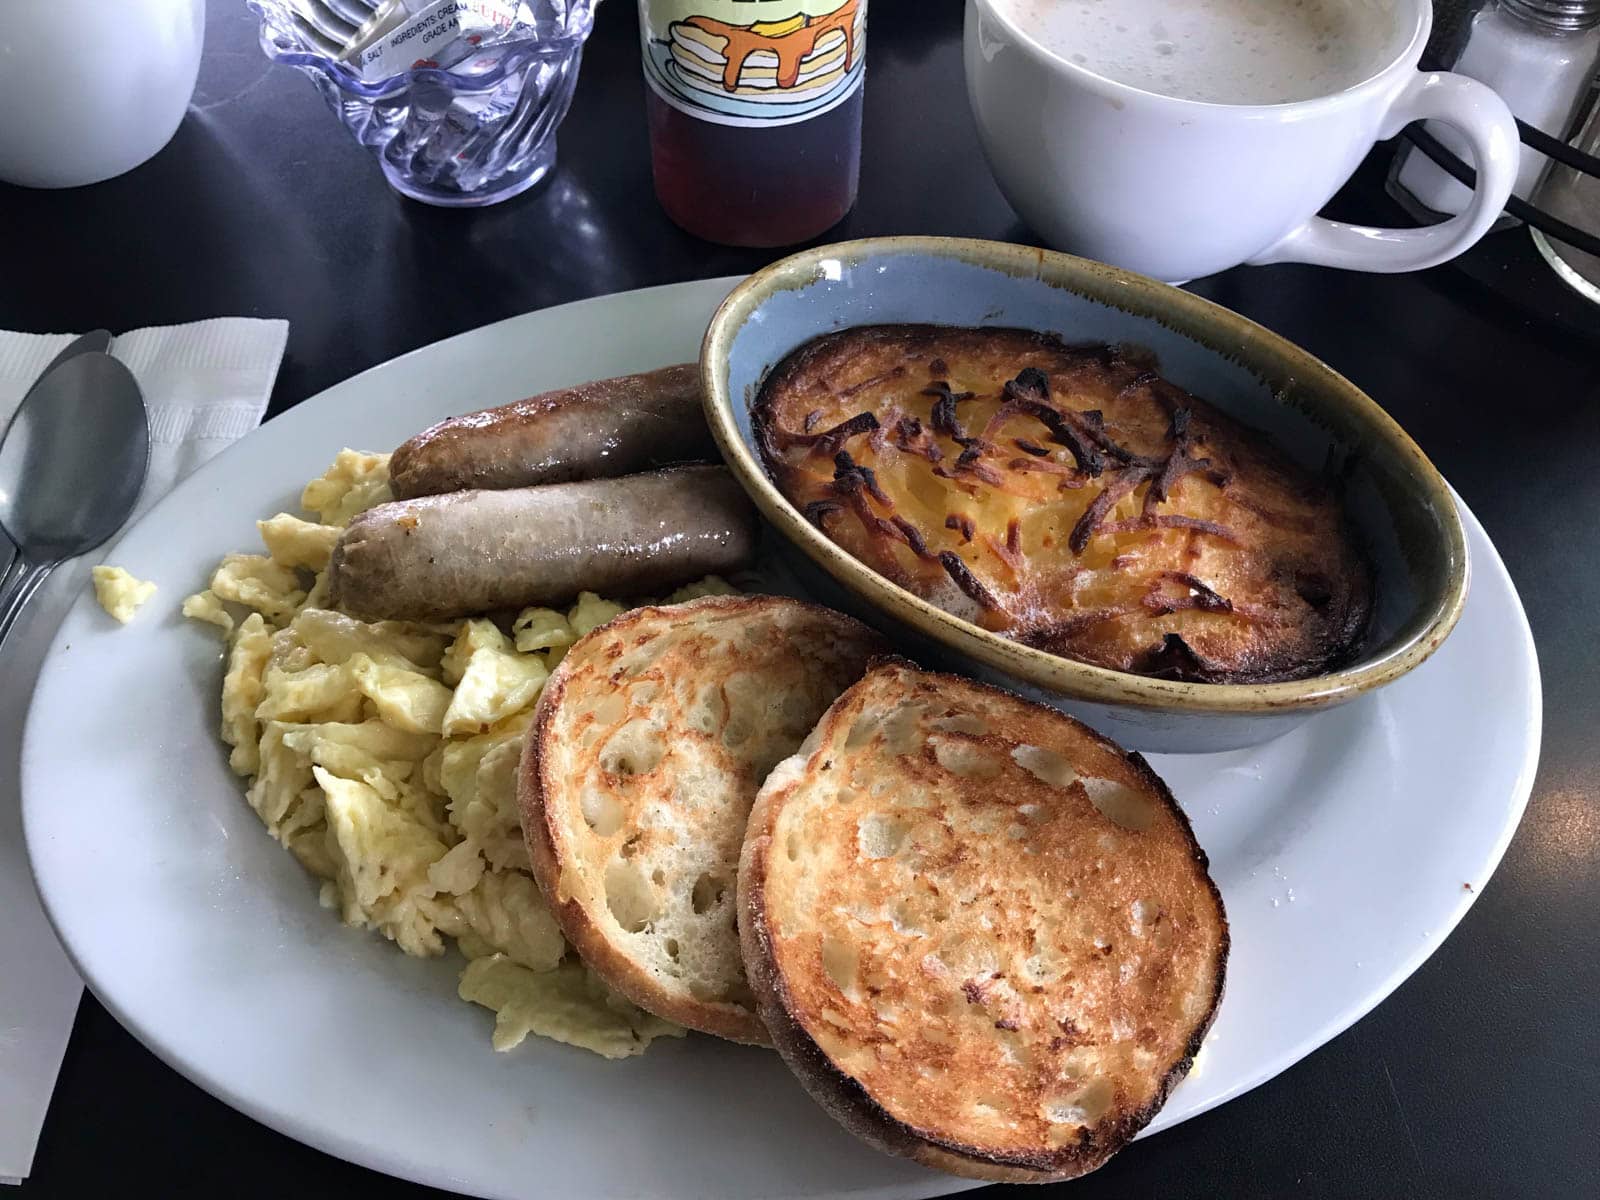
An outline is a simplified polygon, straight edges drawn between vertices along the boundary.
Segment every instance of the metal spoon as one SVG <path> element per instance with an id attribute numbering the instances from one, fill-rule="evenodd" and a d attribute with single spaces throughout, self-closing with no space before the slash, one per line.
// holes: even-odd
<path id="1" fill-rule="evenodd" d="M 69 359 L 89 352 L 109 352 L 114 336 L 107 330 L 99 329 L 77 337 L 50 361 L 34 382 L 34 387 L 57 367 Z M 0 578 L 4 578 L 4 574 L 11 567 L 16 555 L 15 546 L 4 533 L 0 531 Z"/>
<path id="2" fill-rule="evenodd" d="M 76 356 L 47 373 L 24 399 L 0 441 L 0 526 L 19 550 L 0 583 L 0 645 L 23 608 L 47 576 L 60 562 L 98 547 L 124 524 L 137 499 L 148 468 L 150 440 L 147 414 L 137 381 L 122 363 L 102 352 Z"/>

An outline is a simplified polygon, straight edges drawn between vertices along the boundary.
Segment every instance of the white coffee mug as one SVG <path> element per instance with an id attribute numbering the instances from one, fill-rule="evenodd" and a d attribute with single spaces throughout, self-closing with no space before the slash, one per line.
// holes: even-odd
<path id="1" fill-rule="evenodd" d="M 166 145 L 178 128 L 195 88 L 203 40 L 206 0 L 7 0 L 0 4 L 0 180 L 42 189 L 80 186 L 117 176 L 146 161 Z"/>
<path id="2" fill-rule="evenodd" d="M 1516 174 L 1519 144 L 1512 113 L 1491 89 L 1464 76 L 1416 70 L 1432 26 L 1431 0 L 1391 0 L 1398 50 L 1378 71 L 1344 90 L 1306 100 L 1268 105 L 1210 103 L 1158 95 L 1103 77 L 1049 52 L 991 0 L 966 0 L 965 69 L 971 105 L 990 166 L 1011 206 L 1052 246 L 1166 280 L 1185 281 L 1245 263 L 1305 262 L 1375 272 L 1409 271 L 1437 265 L 1465 251 L 1487 231 L 1506 203 Z M 1437 119 L 1460 130 L 1471 149 L 1478 182 L 1468 209 L 1440 225 L 1418 229 L 1371 228 L 1315 217 L 1378 141 L 1421 119 Z"/>

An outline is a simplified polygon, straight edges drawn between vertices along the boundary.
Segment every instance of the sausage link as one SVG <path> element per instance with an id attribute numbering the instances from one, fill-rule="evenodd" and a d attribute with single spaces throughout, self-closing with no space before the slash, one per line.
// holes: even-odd
<path id="1" fill-rule="evenodd" d="M 392 490 L 401 499 L 472 489 L 506 489 L 589 478 L 616 477 L 663 465 L 715 458 L 715 447 L 704 420 L 697 365 L 683 364 L 645 373 L 592 382 L 446 420 L 412 438 L 394 452 L 390 465 Z"/>
<path id="2" fill-rule="evenodd" d="M 582 591 L 625 597 L 659 592 L 711 573 L 726 573 L 745 563 L 754 552 L 757 522 L 752 506 L 726 467 L 692 466 L 622 477 L 508 490 L 475 490 L 387 503 L 359 515 L 341 535 L 330 562 L 330 600 L 335 606 L 364 619 L 441 620 L 496 610 L 565 603 Z"/>

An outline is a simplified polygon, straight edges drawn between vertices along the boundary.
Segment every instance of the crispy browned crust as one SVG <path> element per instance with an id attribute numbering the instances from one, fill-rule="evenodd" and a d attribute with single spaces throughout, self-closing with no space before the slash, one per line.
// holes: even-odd
<path id="1" fill-rule="evenodd" d="M 646 622 L 659 622 L 669 613 L 686 621 L 710 611 L 754 619 L 767 612 L 803 613 L 861 648 L 852 678 L 883 645 L 881 637 L 847 616 L 808 602 L 773 596 L 716 596 L 669 608 L 645 607 L 624 613 L 576 642 L 547 681 L 525 743 L 519 774 L 519 805 L 533 873 L 567 940 L 596 973 L 639 1007 L 686 1027 L 747 1044 L 770 1045 L 770 1037 L 756 1012 L 744 1003 L 697 999 L 665 987 L 636 958 L 619 947 L 611 931 L 601 927 L 583 902 L 566 894 L 562 871 L 582 857 L 572 842 L 572 834 L 551 800 L 566 783 L 556 761 L 562 747 L 553 727 L 567 697 L 574 672 L 584 661 L 586 647 L 614 641 L 618 634 Z M 699 732 L 681 728 L 670 732 L 672 741 L 695 739 Z M 752 798 L 761 777 L 748 781 Z"/>
<path id="2" fill-rule="evenodd" d="M 997 1154 L 970 1143 L 959 1129 L 900 1119 L 888 1112 L 878 1098 L 828 1054 L 796 1016 L 800 1006 L 791 980 L 782 972 L 775 949 L 768 885 L 774 848 L 774 831 L 783 807 L 804 777 L 780 767 L 758 798 L 750 819 L 739 874 L 740 934 L 747 976 L 756 995 L 758 1009 L 782 1057 L 818 1103 L 850 1131 L 878 1148 L 959 1175 L 998 1182 L 1049 1182 L 1073 1178 L 1098 1168 L 1148 1124 L 1188 1072 L 1213 1021 L 1224 990 L 1229 934 L 1221 897 L 1207 871 L 1208 860 L 1169 789 L 1139 754 L 1123 752 L 1113 743 L 1060 713 L 1050 714 L 1125 761 L 1174 821 L 1216 919 L 1215 975 L 1209 999 L 1147 1101 L 1131 1110 L 1110 1113 L 1075 1145 Z M 989 694 L 1032 710 L 1038 707 L 1000 690 L 959 677 L 921 673 L 902 659 L 882 660 L 831 708 L 798 758 L 808 758 L 803 771 L 807 776 L 831 743 L 841 721 L 854 714 L 857 695 L 880 684 L 885 671 L 944 687 Z"/>
<path id="3" fill-rule="evenodd" d="M 1196 682 L 1249 683 L 1303 678 L 1339 666 L 1352 655 L 1367 626 L 1373 604 L 1371 572 L 1354 541 L 1333 481 L 1316 479 L 1260 434 L 1160 377 L 1136 352 L 1104 346 L 1069 346 L 1056 336 L 1023 330 L 899 325 L 854 328 L 814 339 L 791 354 L 765 379 L 752 411 L 759 450 L 780 491 L 832 540 L 893 582 L 970 621 L 1040 649 L 1111 669 Z"/>

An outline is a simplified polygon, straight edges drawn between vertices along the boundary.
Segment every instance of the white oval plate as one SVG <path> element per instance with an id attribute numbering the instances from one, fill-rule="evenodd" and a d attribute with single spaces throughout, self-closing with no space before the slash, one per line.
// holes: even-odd
<path id="1" fill-rule="evenodd" d="M 281 1132 L 336 1155 L 407 1179 L 484 1196 L 715 1197 L 927 1196 L 972 1186 L 865 1149 L 814 1107 L 773 1054 L 694 1036 L 618 1063 L 535 1038 L 508 1055 L 490 1050 L 490 1013 L 455 998 L 459 960 L 410 960 L 378 937 L 344 927 L 317 903 L 317 887 L 248 810 L 217 739 L 220 643 L 215 630 L 180 619 L 175 608 L 224 553 L 254 547 L 254 520 L 295 506 L 299 488 L 344 447 L 388 449 L 439 418 L 560 386 L 694 358 L 709 314 L 736 280 L 711 280 L 606 297 L 515 318 L 436 344 L 359 375 L 292 409 L 197 471 L 126 535 L 110 558 L 161 587 L 130 627 L 116 627 L 85 594 L 68 616 L 48 656 L 27 726 L 22 768 L 26 840 L 48 914 L 89 986 L 118 1020 L 168 1064 L 224 1101 Z M 1457 923 L 1498 862 L 1525 805 L 1537 757 L 1541 712 L 1536 660 L 1526 619 L 1500 559 L 1469 514 L 1474 588 L 1459 629 L 1433 659 L 1405 680 L 1252 751 L 1153 759 L 1190 815 L 1226 901 L 1234 942 L 1226 997 L 1199 1063 L 1151 1128 L 1175 1124 L 1262 1083 L 1352 1024 L 1417 968 Z"/>

